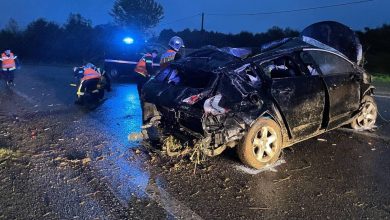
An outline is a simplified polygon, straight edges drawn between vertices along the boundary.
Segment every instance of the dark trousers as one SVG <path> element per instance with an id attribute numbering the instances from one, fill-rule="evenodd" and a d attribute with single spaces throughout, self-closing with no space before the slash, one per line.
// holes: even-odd
<path id="1" fill-rule="evenodd" d="M 145 104 L 144 99 L 142 95 L 142 89 L 144 85 L 148 80 L 149 78 L 141 76 L 140 76 L 136 78 L 137 82 L 137 89 L 139 97 L 140 103 L 143 119 L 143 125 L 146 122 L 147 118 L 145 116 Z"/>
<path id="2" fill-rule="evenodd" d="M 84 93 L 87 91 L 92 91 L 96 89 L 98 87 L 96 87 L 100 80 L 101 79 L 88 79 L 90 80 L 81 81 L 79 87 L 78 86 L 77 96 L 77 100 L 80 102 L 84 101 L 83 100 Z"/>
<path id="3" fill-rule="evenodd" d="M 144 124 L 148 122 L 154 115 L 154 105 L 153 105 L 149 103 L 145 102 L 144 98 L 142 94 L 142 89 L 147 81 L 150 79 L 148 78 L 143 76 L 139 76 L 137 79 L 137 88 L 140 102 L 141 106 L 142 116 L 142 123 Z"/>
<path id="4" fill-rule="evenodd" d="M 12 83 L 14 80 L 14 71 L 16 70 L 9 70 L 5 71 L 3 70 L 2 74 L 5 80 L 8 82 Z"/>

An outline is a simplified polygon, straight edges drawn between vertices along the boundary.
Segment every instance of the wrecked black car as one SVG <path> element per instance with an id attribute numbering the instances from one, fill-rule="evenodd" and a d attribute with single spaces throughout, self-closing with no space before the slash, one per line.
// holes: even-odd
<path id="1" fill-rule="evenodd" d="M 362 58 L 362 48 L 353 31 L 341 24 L 334 22 L 322 22 L 311 25 L 303 31 L 300 37 L 273 42 L 262 47 L 260 51 L 251 52 L 244 49 L 206 47 L 196 51 L 161 71 L 144 86 L 142 94 L 146 104 L 153 107 L 145 110 L 145 117 L 150 119 L 153 126 L 158 129 L 163 137 L 172 135 L 188 148 L 195 148 L 208 156 L 218 155 L 228 148 L 236 147 L 239 157 L 246 165 L 258 169 L 277 161 L 283 148 L 341 126 L 349 124 L 355 129 L 371 128 L 375 123 L 378 109 L 372 96 L 374 88 L 371 84 L 371 77 L 360 65 Z M 180 148 L 167 147 L 168 155 L 177 155 Z"/>

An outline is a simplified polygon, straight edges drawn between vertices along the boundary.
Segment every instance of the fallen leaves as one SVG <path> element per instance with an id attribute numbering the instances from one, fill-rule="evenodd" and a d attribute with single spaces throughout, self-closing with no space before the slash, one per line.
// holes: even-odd
<path id="1" fill-rule="evenodd" d="M 82 159 L 82 164 L 85 166 L 91 162 L 92 161 L 91 158 L 87 157 L 87 158 Z"/>
<path id="2" fill-rule="evenodd" d="M 0 159 L 5 160 L 10 159 L 12 159 L 10 160 L 15 159 L 21 156 L 21 153 L 18 151 L 14 151 L 7 148 L 0 148 Z"/>
<path id="3" fill-rule="evenodd" d="M 130 133 L 128 136 L 128 140 L 131 141 L 135 141 L 143 139 L 143 137 L 142 133 Z"/>
<path id="4" fill-rule="evenodd" d="M 86 157 L 82 159 L 76 159 L 70 160 L 70 159 L 58 156 L 59 157 L 54 158 L 53 160 L 54 162 L 59 163 L 59 167 L 64 167 L 70 165 L 81 165 L 86 166 L 93 161 L 92 160 L 92 159 L 88 157 Z"/>
<path id="5" fill-rule="evenodd" d="M 290 179 L 291 177 L 291 175 L 290 175 L 285 178 L 274 180 L 272 181 L 275 183 L 279 183 Z"/>

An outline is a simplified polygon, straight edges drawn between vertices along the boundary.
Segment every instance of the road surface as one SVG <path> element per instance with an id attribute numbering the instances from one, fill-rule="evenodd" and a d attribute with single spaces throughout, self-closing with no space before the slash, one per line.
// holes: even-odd
<path id="1" fill-rule="evenodd" d="M 114 90 L 106 96 L 107 100 L 97 109 L 90 111 L 74 105 L 75 91 L 69 84 L 72 80 L 72 69 L 68 67 L 40 66 L 25 66 L 17 73 L 16 87 L 9 91 L 1 82 L 0 92 L 0 219 L 279 219 L 302 218 L 309 219 L 390 218 L 390 124 L 378 118 L 378 130 L 374 132 L 354 132 L 346 128 L 338 129 L 295 145 L 291 148 L 285 149 L 276 166 L 260 171 L 251 170 L 241 165 L 233 150 L 211 159 L 195 170 L 193 164 L 185 160 L 172 160 L 147 151 L 143 148 L 139 139 L 128 139 L 128 134 L 140 132 L 141 118 L 135 85 L 127 84 L 125 78 L 114 85 Z M 377 101 L 381 115 L 385 118 L 390 119 L 390 94 L 378 92 Z"/>

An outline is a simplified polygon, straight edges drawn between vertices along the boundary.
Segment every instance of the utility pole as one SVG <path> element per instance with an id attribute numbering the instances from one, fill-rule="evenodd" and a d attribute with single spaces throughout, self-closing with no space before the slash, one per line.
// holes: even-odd
<path id="1" fill-rule="evenodd" d="M 202 12 L 201 25 L 201 32 L 204 32 L 204 12 Z"/>

